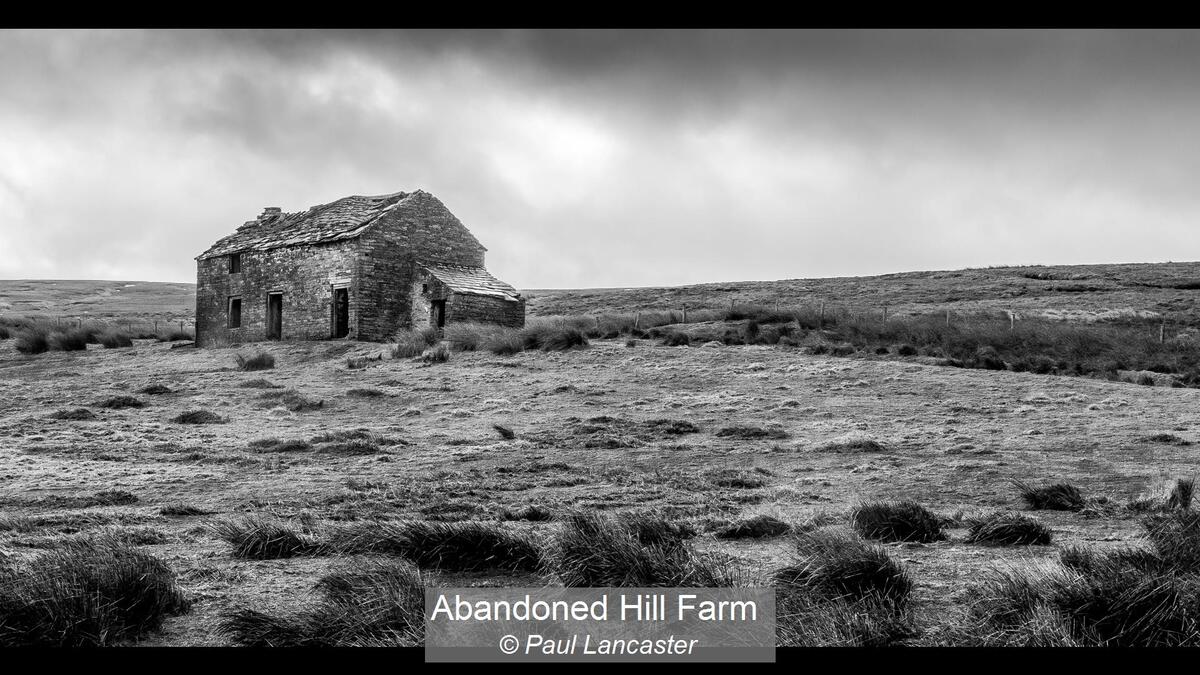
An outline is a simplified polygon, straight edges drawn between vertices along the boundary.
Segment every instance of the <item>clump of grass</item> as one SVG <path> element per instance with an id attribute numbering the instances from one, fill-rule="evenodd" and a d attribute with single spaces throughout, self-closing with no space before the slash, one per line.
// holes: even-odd
<path id="1" fill-rule="evenodd" d="M 323 442 L 317 449 L 317 452 L 327 454 L 351 456 L 360 455 L 372 455 L 381 453 L 380 445 L 371 438 L 349 438 L 345 440 Z"/>
<path id="2" fill-rule="evenodd" d="M 221 633 L 230 637 L 235 644 L 253 647 L 283 647 L 420 646 L 424 641 L 424 597 L 425 581 L 417 569 L 403 561 L 366 560 L 353 562 L 321 578 L 315 585 L 321 597 L 316 606 L 303 613 L 291 616 L 276 616 L 244 608 L 224 614 L 218 627 Z"/>
<path id="3" fill-rule="evenodd" d="M 1160 557 L 1174 568 L 1189 573 L 1200 574 L 1200 513 L 1180 510 L 1166 515 L 1146 517 L 1142 523 L 1155 550 Z"/>
<path id="4" fill-rule="evenodd" d="M 91 411 L 85 408 L 77 408 L 75 409 L 65 409 L 57 411 L 50 416 L 53 419 L 75 421 L 87 421 L 97 419 L 97 416 Z"/>
<path id="5" fill-rule="evenodd" d="M 212 514 L 212 512 L 193 505 L 179 502 L 163 505 L 159 510 L 160 514 L 166 516 L 173 516 L 180 517 L 206 515 Z"/>
<path id="6" fill-rule="evenodd" d="M 280 389 L 284 386 L 275 384 L 263 378 L 258 378 L 256 379 L 248 380 L 241 383 L 237 386 L 244 388 L 271 389 Z"/>
<path id="7" fill-rule="evenodd" d="M 1195 618 L 1195 609 L 1200 601 L 1200 580 L 1195 576 L 1198 542 L 1186 533 L 1187 525 L 1177 517 L 1188 514 L 1179 511 L 1172 515 L 1144 521 L 1156 550 L 1131 548 L 1100 552 L 1090 548 L 1072 547 L 1060 551 L 1061 570 L 998 573 L 974 590 L 972 601 L 975 632 L 984 634 L 981 644 L 997 643 L 1039 645 L 1071 644 L 1101 646 L 1194 646 L 1200 644 L 1200 635 Z"/>
<path id="8" fill-rule="evenodd" d="M 302 439 L 290 439 L 266 438 L 251 441 L 247 446 L 251 449 L 260 452 L 282 453 L 287 452 L 300 452 L 312 449 L 311 443 Z"/>
<path id="9" fill-rule="evenodd" d="M 1086 505 L 1086 501 L 1081 492 L 1077 487 L 1067 483 L 1058 483 L 1047 486 L 1035 487 L 1023 481 L 1015 480 L 1013 484 L 1018 490 L 1021 497 L 1031 510 L 1054 510 L 1077 511 L 1082 510 Z"/>
<path id="10" fill-rule="evenodd" d="M 214 535 L 231 545 L 231 552 L 235 557 L 260 560 L 288 558 L 300 556 L 315 555 L 326 551 L 325 546 L 313 535 L 303 532 L 283 521 L 278 519 L 252 515 L 239 520 L 229 519 L 220 520 L 208 526 Z"/>
<path id="11" fill-rule="evenodd" d="M 858 506 L 851 512 L 851 520 L 855 530 L 863 537 L 888 542 L 915 542 L 928 543 L 946 539 L 942 530 L 941 519 L 918 503 L 911 501 L 897 501 L 895 502 L 870 502 Z"/>
<path id="12" fill-rule="evenodd" d="M 499 570 L 512 572 L 537 570 L 541 561 L 540 549 L 532 540 L 492 524 L 475 522 L 445 522 L 413 521 L 405 523 L 377 522 L 360 523 L 344 527 L 331 534 L 331 545 L 340 553 L 397 555 L 407 558 L 422 568 L 431 568 L 454 571 Z"/>
<path id="13" fill-rule="evenodd" d="M 354 388 L 347 391 L 345 395 L 359 398 L 376 398 L 385 396 L 384 392 L 373 388 Z"/>
<path id="14" fill-rule="evenodd" d="M 731 426 L 720 429 L 716 433 L 716 437 L 744 440 L 767 439 L 773 439 L 780 440 L 790 438 L 789 434 L 781 428 L 775 427 L 764 428 L 755 426 Z"/>
<path id="15" fill-rule="evenodd" d="M 1108 575 L 1160 570 L 1165 569 L 1169 564 L 1154 551 L 1141 548 L 1129 547 L 1100 552 L 1093 548 L 1073 545 L 1063 548 L 1059 553 L 1059 562 L 1064 568 L 1086 575 Z"/>
<path id="16" fill-rule="evenodd" d="M 665 346 L 669 346 L 673 347 L 680 346 L 689 346 L 691 343 L 691 339 L 688 334 L 680 331 L 670 331 L 663 336 L 661 344 Z"/>
<path id="17" fill-rule="evenodd" d="M 1152 442 L 1169 444 L 1171 445 L 1186 446 L 1191 445 L 1191 442 L 1174 434 L 1168 433 L 1158 433 L 1147 437 L 1147 441 Z"/>
<path id="18" fill-rule="evenodd" d="M 625 512 L 618 514 L 617 519 L 619 523 L 633 533 L 639 542 L 644 545 L 680 546 L 686 540 L 695 537 L 697 533 L 694 527 L 686 522 L 676 522 L 644 512 Z"/>
<path id="19" fill-rule="evenodd" d="M 128 505 L 138 502 L 138 497 L 130 492 L 123 490 L 106 490 L 94 494 L 90 499 L 89 506 L 107 506 Z"/>
<path id="20" fill-rule="evenodd" d="M 776 589 L 778 643 L 782 646 L 835 646 L 880 647 L 897 645 L 917 633 L 913 619 L 907 608 L 913 582 L 907 571 L 880 547 L 869 545 L 847 533 L 825 530 L 803 533 L 797 540 L 796 561 L 772 573 Z"/>
<path id="21" fill-rule="evenodd" d="M 1031 570 L 986 570 L 982 580 L 968 588 L 969 611 L 966 623 L 954 630 L 953 646 L 989 646 L 1042 647 L 1081 646 L 1068 629 L 1057 609 L 1048 599 L 1051 589 L 1064 578 L 1060 572 L 1042 568 Z"/>
<path id="22" fill-rule="evenodd" d="M 524 350 L 524 342 L 520 331 L 509 329 L 495 331 L 485 336 L 479 343 L 479 347 L 497 355 L 510 356 L 518 353 Z"/>
<path id="23" fill-rule="evenodd" d="M 423 351 L 421 355 L 421 361 L 426 364 L 446 363 L 450 357 L 450 352 L 445 344 L 439 344 Z"/>
<path id="24" fill-rule="evenodd" d="M 238 370 L 246 372 L 273 369 L 275 366 L 275 357 L 267 351 L 259 351 L 254 354 L 249 356 L 241 354 L 237 354 L 235 358 Z"/>
<path id="25" fill-rule="evenodd" d="M 499 518 L 502 521 L 520 521 L 541 522 L 548 521 L 553 519 L 553 512 L 549 509 L 545 507 L 537 505 L 530 505 L 525 508 L 517 511 L 513 511 L 506 508 L 500 511 Z"/>
<path id="26" fill-rule="evenodd" d="M 481 349 L 487 349 L 486 344 L 489 339 L 499 333 L 517 331 L 498 325 L 473 322 L 452 323 L 443 328 L 445 338 L 456 351 L 477 351 Z"/>
<path id="27" fill-rule="evenodd" d="M 523 348 L 528 350 L 537 349 L 544 351 L 565 351 L 575 348 L 583 348 L 589 345 L 588 339 L 581 330 L 570 326 L 557 326 L 547 323 L 542 323 L 526 327 L 520 332 Z"/>
<path id="28" fill-rule="evenodd" d="M 1051 530 L 1037 520 L 1021 514 L 1001 513 L 994 513 L 972 522 L 965 542 L 1003 546 L 1050 545 L 1052 537 Z"/>
<path id="29" fill-rule="evenodd" d="M 108 646 L 139 637 L 158 629 L 166 617 L 186 613 L 190 604 L 177 584 L 175 574 L 160 560 L 112 538 L 68 540 L 26 564 L 0 570 L 0 647 L 32 646 L 91 647 Z"/>
<path id="30" fill-rule="evenodd" d="M 347 357 L 346 362 L 347 369 L 351 370 L 364 369 L 373 362 L 377 362 L 382 361 L 383 356 L 382 352 L 375 357 Z"/>
<path id="31" fill-rule="evenodd" d="M 72 508 L 87 508 L 99 506 L 118 506 L 134 504 L 138 502 L 138 496 L 123 490 L 106 490 L 85 496 L 75 495 L 66 496 L 62 495 L 51 495 L 39 498 L 33 502 L 37 505 L 61 509 Z"/>
<path id="32" fill-rule="evenodd" d="M 724 561 L 695 554 L 680 537 L 671 534 L 670 523 L 660 527 L 649 527 L 644 519 L 640 529 L 636 522 L 595 513 L 576 513 L 568 517 L 563 524 L 554 550 L 550 555 L 548 565 L 567 587 L 621 586 L 626 587 L 726 587 L 738 584 L 738 575 Z"/>
<path id="33" fill-rule="evenodd" d="M 109 409 L 142 408 L 146 406 L 145 402 L 131 396 L 125 395 L 114 396 L 97 403 L 98 407 Z"/>
<path id="34" fill-rule="evenodd" d="M 782 536 L 792 531 L 791 525 L 773 516 L 766 514 L 762 514 L 750 518 L 737 521 L 718 530 L 715 534 L 716 538 L 723 539 L 758 538 Z"/>
<path id="35" fill-rule="evenodd" d="M 320 409 L 323 407 L 324 401 L 310 398 L 295 390 L 286 390 L 279 395 L 279 399 L 282 406 L 288 410 L 294 412 L 302 412 Z"/>
<path id="36" fill-rule="evenodd" d="M 647 429 L 668 436 L 679 436 L 694 433 L 698 433 L 700 430 L 698 426 L 691 422 L 683 420 L 659 419 L 652 419 L 642 423 Z"/>
<path id="37" fill-rule="evenodd" d="M 132 346 L 132 339 L 129 334 L 118 329 L 111 328 L 102 331 L 96 336 L 98 343 L 107 348 L 124 348 Z"/>
<path id="38" fill-rule="evenodd" d="M 867 434 L 851 432 L 831 439 L 821 444 L 815 449 L 819 452 L 887 452 L 888 448 L 872 437 Z"/>
<path id="39" fill-rule="evenodd" d="M 513 440 L 516 436 L 512 429 L 498 424 L 493 424 L 492 426 L 503 439 L 508 440 Z"/>
<path id="40" fill-rule="evenodd" d="M 907 603 L 914 582 L 907 572 L 880 547 L 870 545 L 846 533 L 828 530 L 818 530 L 797 536 L 797 561 L 774 572 L 775 588 L 787 591 L 799 591 L 824 598 L 859 600 L 874 598 L 884 599 L 897 608 Z"/>
<path id="41" fill-rule="evenodd" d="M 17 331 L 15 335 L 14 345 L 18 352 L 25 354 L 38 354 L 46 352 L 50 349 L 47 330 L 39 327 L 32 327 Z"/>
<path id="42" fill-rule="evenodd" d="M 82 351 L 87 349 L 87 345 L 92 339 L 95 333 L 89 328 L 77 327 L 56 330 L 49 333 L 47 340 L 51 350 L 60 351 Z"/>
<path id="43" fill-rule="evenodd" d="M 421 356 L 426 349 L 438 343 L 439 339 L 436 329 L 428 328 L 420 331 L 407 330 L 397 333 L 395 337 L 396 343 L 391 350 L 391 358 L 412 358 Z"/>
<path id="44" fill-rule="evenodd" d="M 1088 574 L 1058 579 L 1048 590 L 1047 599 L 1064 619 L 1066 627 L 1075 638 L 1098 646 L 1121 647 L 1149 647 L 1195 645 L 1200 637 L 1194 618 L 1195 607 L 1200 599 L 1195 581 L 1181 578 L 1169 572 L 1121 570 L 1103 568 Z"/>
<path id="45" fill-rule="evenodd" d="M 170 342 L 194 339 L 194 334 L 190 331 L 178 329 L 171 329 L 159 333 L 155 339 L 159 342 Z"/>
<path id="46" fill-rule="evenodd" d="M 1169 496 L 1165 505 L 1169 509 L 1180 508 L 1178 509 L 1189 510 L 1194 496 L 1195 478 L 1178 479 Z"/>
<path id="47" fill-rule="evenodd" d="M 718 487 L 738 489 L 756 489 L 766 486 L 765 478 L 735 469 L 717 469 L 707 473 L 707 477 L 712 484 Z"/>
<path id="48" fill-rule="evenodd" d="M 907 610 L 898 610 L 883 600 L 872 598 L 861 600 L 831 600 L 815 599 L 799 593 L 788 593 L 777 597 L 777 645 L 784 647 L 836 647 L 877 648 L 903 646 L 911 638 L 919 634 L 913 615 Z"/>
<path id="49" fill-rule="evenodd" d="M 222 417 L 210 411 L 201 409 L 184 412 L 170 420 L 176 423 L 187 424 L 211 424 L 224 423 L 225 421 Z"/>
<path id="50" fill-rule="evenodd" d="M 160 384 L 151 384 L 139 390 L 139 393 L 150 395 L 159 395 L 172 393 L 172 390 L 167 386 Z"/>

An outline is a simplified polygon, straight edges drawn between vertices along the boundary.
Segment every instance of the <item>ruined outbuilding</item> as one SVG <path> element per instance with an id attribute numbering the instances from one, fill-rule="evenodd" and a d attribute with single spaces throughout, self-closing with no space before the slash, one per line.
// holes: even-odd
<path id="1" fill-rule="evenodd" d="M 437 197 L 421 190 L 377 196 L 350 196 L 294 214 L 272 207 L 211 246 L 197 259 L 196 345 L 207 346 L 266 340 L 352 339 L 384 342 L 401 329 L 417 329 L 469 321 L 523 327 L 526 305 L 518 291 L 489 274 L 484 265 L 485 248 Z"/>

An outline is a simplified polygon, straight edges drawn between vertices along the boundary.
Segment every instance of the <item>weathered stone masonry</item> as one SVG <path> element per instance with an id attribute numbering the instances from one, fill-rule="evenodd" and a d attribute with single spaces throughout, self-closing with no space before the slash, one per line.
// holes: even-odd
<path id="1" fill-rule="evenodd" d="M 329 339 L 336 333 L 335 291 L 344 288 L 348 299 L 347 339 L 386 341 L 399 329 L 430 326 L 436 321 L 435 303 L 444 302 L 443 323 L 474 321 L 524 326 L 524 300 L 512 287 L 492 277 L 484 267 L 485 249 L 438 199 L 422 191 L 374 197 L 349 197 L 299 213 L 284 214 L 269 208 L 256 221 L 250 221 L 198 257 L 196 342 L 200 347 L 263 340 L 267 337 L 268 294 L 282 293 L 281 338 L 285 340 Z M 230 327 L 230 299 L 241 299 L 241 327 Z M 231 273 L 232 256 L 240 256 L 240 272 Z"/>

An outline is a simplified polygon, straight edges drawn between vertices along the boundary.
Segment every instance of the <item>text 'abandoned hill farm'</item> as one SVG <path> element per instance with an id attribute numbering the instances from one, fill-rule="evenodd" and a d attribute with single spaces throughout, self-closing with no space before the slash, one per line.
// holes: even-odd
<path id="1" fill-rule="evenodd" d="M 294 214 L 268 211 L 198 257 L 196 350 L 186 334 L 129 333 L 130 319 L 88 320 L 5 315 L 0 348 L 7 403 L 0 413 L 0 570 L 0 645 L 421 645 L 423 640 L 422 589 L 429 586 L 768 586 L 777 592 L 779 645 L 1197 645 L 1200 527 L 1191 499 L 1197 470 L 1195 264 L 985 270 L 663 289 L 518 293 L 485 272 L 482 247 L 436 198 L 419 192 L 343 199 Z M 895 309 L 834 302 L 873 295 Z M 88 295 L 81 282 L 56 288 L 68 297 Z M 20 281 L 20 300 L 40 287 Z"/>

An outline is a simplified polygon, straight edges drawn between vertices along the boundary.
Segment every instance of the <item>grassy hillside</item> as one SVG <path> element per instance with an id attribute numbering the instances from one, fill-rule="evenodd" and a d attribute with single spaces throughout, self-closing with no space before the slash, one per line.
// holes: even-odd
<path id="1" fill-rule="evenodd" d="M 885 304 L 891 317 L 949 310 L 966 313 L 994 310 L 1013 311 L 1024 316 L 1085 320 L 1161 316 L 1174 323 L 1200 324 L 1196 300 L 1200 293 L 1200 262 L 1168 263 L 1002 267 L 948 271 L 906 272 L 879 276 L 713 283 L 674 287 L 524 290 L 530 316 L 612 313 L 730 307 L 729 303 L 819 307 L 823 302 L 830 310 L 881 311 Z M 0 281 L 0 314 L 14 316 L 34 315 L 69 318 L 96 318 L 138 322 L 191 320 L 195 299 L 194 284 L 154 282 L 33 280 L 29 281 Z"/>
<path id="2" fill-rule="evenodd" d="M 28 316 L 46 318 L 111 320 L 121 322 L 143 323 L 157 321 L 165 323 L 183 321 L 191 323 L 195 305 L 195 284 L 184 283 L 125 281 L 71 280 L 0 280 L 0 315 L 15 317 Z"/>
<path id="3" fill-rule="evenodd" d="M 680 287 L 560 290 L 538 289 L 526 291 L 531 315 L 586 314 L 695 308 L 728 308 L 731 301 L 741 304 L 820 306 L 881 311 L 885 304 L 891 316 L 937 312 L 947 309 L 971 313 L 988 310 L 1010 310 L 1025 315 L 1053 318 L 1094 319 L 1160 315 L 1191 324 L 1198 320 L 1196 299 L 1200 292 L 1200 262 L 1168 263 L 1001 267 L 947 271 L 908 272 L 876 276 L 746 282 L 711 283 Z"/>

